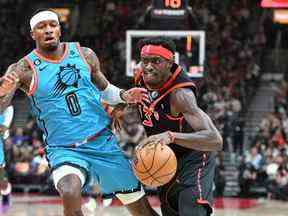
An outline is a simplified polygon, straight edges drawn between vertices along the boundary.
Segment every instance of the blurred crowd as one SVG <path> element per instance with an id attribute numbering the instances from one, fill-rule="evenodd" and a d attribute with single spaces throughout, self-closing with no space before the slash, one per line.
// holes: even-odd
<path id="1" fill-rule="evenodd" d="M 218 127 L 222 132 L 224 139 L 224 150 L 226 151 L 242 153 L 243 131 L 244 122 L 242 121 L 244 112 L 257 88 L 258 79 L 260 76 L 261 52 L 266 44 L 266 39 L 260 17 L 261 13 L 255 13 L 257 10 L 257 5 L 255 1 L 210 1 L 197 1 L 193 9 L 206 31 L 207 45 L 207 78 L 205 84 L 201 88 L 203 92 L 202 102 L 204 107 L 216 123 Z"/>
<path id="2" fill-rule="evenodd" d="M 18 14 L 25 14 L 23 0 L 1 0 L 0 3 L 0 47 L 1 45 L 0 56 L 1 60 L 0 67 L 0 74 L 2 74 L 11 63 L 22 56 L 30 48 L 30 44 L 26 42 L 29 38 L 29 32 L 27 35 L 26 27 L 24 24 L 22 17 Z M 17 7 L 14 6 L 17 5 Z"/>
<path id="3" fill-rule="evenodd" d="M 10 137 L 5 140 L 5 155 L 7 163 L 6 168 L 8 172 L 10 180 L 13 184 L 46 184 L 49 173 L 48 167 L 48 163 L 46 159 L 42 141 L 42 133 L 37 127 L 35 120 L 31 118 L 26 123 L 24 127 L 15 127 L 15 126 L 10 129 Z"/>
<path id="4" fill-rule="evenodd" d="M 250 188 L 256 186 L 261 186 L 265 188 L 270 198 L 285 200 L 288 200 L 288 115 L 288 82 L 283 81 L 279 86 L 275 84 L 274 87 L 277 92 L 277 95 L 275 99 L 275 108 L 274 112 L 266 114 L 259 127 L 259 131 L 253 142 L 251 149 L 246 152 L 243 158 L 241 169 L 241 182 L 244 195 L 249 196 Z"/>

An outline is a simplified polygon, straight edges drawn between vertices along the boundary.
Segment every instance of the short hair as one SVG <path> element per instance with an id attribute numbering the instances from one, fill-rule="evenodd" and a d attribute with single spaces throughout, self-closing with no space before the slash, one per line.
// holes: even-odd
<path id="1" fill-rule="evenodd" d="M 149 44 L 154 45 L 160 45 L 165 48 L 166 48 L 172 52 L 176 52 L 176 43 L 175 45 L 174 41 L 167 37 L 152 37 L 150 38 L 145 38 L 140 40 L 137 44 L 137 46 L 140 52 L 141 52 L 142 47 Z"/>

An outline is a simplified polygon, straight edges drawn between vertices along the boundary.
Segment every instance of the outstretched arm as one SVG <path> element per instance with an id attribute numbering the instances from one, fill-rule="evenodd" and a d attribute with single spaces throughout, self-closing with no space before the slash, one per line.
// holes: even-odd
<path id="1" fill-rule="evenodd" d="M 29 92 L 30 84 L 32 80 L 33 74 L 33 72 L 30 66 L 24 58 L 22 58 L 16 63 L 11 64 L 8 68 L 4 76 L 0 78 L 0 112 L 3 112 L 10 104 L 15 92 L 17 88 L 19 88 L 25 92 L 27 93 Z"/>
<path id="2" fill-rule="evenodd" d="M 109 104 L 111 105 L 115 105 L 121 103 L 132 103 L 143 102 L 141 101 L 147 99 L 146 90 L 141 88 L 133 88 L 129 90 L 124 90 L 117 87 L 111 84 L 106 78 L 101 71 L 100 64 L 99 60 L 96 54 L 90 48 L 82 47 L 82 50 L 85 58 L 91 69 L 91 73 L 92 81 L 100 91 L 102 91 L 104 101 Z"/>

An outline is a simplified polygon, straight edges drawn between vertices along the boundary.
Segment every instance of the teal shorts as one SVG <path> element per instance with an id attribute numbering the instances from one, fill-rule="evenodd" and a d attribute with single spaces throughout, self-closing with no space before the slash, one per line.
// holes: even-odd
<path id="1" fill-rule="evenodd" d="M 53 170 L 63 165 L 74 166 L 84 172 L 86 177 L 85 185 L 83 186 L 83 190 L 89 186 L 96 184 L 100 185 L 101 193 L 105 196 L 114 195 L 117 193 L 128 193 L 141 190 L 141 186 L 134 174 L 129 160 L 125 158 L 118 145 L 115 137 L 111 130 L 106 130 L 93 141 L 81 145 L 77 147 L 52 147 L 46 146 L 46 154 L 50 167 Z"/>
<path id="2" fill-rule="evenodd" d="M 0 135 L 0 167 L 3 167 L 5 164 L 4 148 L 4 141 L 2 137 Z"/>

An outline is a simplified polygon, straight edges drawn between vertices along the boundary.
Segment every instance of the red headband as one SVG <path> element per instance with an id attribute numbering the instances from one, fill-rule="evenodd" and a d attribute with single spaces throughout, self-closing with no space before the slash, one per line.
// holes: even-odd
<path id="1" fill-rule="evenodd" d="M 141 52 L 141 56 L 153 55 L 157 55 L 169 60 L 171 60 L 173 57 L 173 53 L 169 50 L 161 46 L 157 45 L 146 45 L 142 47 Z"/>

